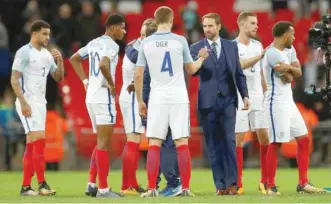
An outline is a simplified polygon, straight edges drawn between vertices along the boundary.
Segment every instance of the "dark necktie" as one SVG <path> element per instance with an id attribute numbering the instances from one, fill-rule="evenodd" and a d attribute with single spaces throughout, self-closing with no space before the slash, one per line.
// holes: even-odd
<path id="1" fill-rule="evenodd" d="M 217 50 L 217 44 L 218 43 L 214 42 L 212 44 L 212 51 L 216 59 L 218 59 Z"/>

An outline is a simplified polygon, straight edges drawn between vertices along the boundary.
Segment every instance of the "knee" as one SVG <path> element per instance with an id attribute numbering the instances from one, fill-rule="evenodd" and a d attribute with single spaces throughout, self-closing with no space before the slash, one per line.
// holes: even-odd
<path id="1" fill-rule="evenodd" d="M 261 137 L 259 140 L 261 145 L 266 145 L 264 146 L 269 145 L 269 139 L 266 135 L 265 137 Z"/>
<path id="2" fill-rule="evenodd" d="M 128 133 L 127 136 L 127 141 L 128 141 L 136 143 L 140 143 L 141 139 L 140 133 Z"/>
<path id="3" fill-rule="evenodd" d="M 97 149 L 102 150 L 108 150 L 109 148 L 109 139 L 107 138 L 98 138 L 97 143 Z"/>
<path id="4" fill-rule="evenodd" d="M 243 147 L 245 142 L 245 133 L 239 133 L 237 134 L 236 135 L 236 146 L 239 147 Z"/>
<path id="5" fill-rule="evenodd" d="M 188 145 L 188 138 L 180 138 L 178 139 L 177 139 L 174 141 L 177 148 L 178 147 L 182 145 Z"/>

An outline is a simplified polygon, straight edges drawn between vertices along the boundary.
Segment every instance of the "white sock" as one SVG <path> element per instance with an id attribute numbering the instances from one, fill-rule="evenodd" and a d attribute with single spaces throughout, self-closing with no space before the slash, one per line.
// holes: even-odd
<path id="1" fill-rule="evenodd" d="M 92 187 L 93 188 L 97 187 L 96 186 L 96 183 L 92 183 L 88 182 L 88 185 Z"/>
<path id="2" fill-rule="evenodd" d="M 98 191 L 102 194 L 106 193 L 110 190 L 107 188 L 103 188 L 105 189 L 98 189 Z"/>

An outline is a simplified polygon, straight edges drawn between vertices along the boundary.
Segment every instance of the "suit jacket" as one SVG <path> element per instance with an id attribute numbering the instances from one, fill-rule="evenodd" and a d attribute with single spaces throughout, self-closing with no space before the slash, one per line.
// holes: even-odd
<path id="1" fill-rule="evenodd" d="M 148 66 L 146 66 L 144 71 L 143 82 L 143 90 L 142 88 L 143 99 L 147 106 L 149 97 L 150 89 L 150 80 L 149 70 Z M 128 44 L 125 49 L 125 53 L 128 58 L 132 63 L 136 64 L 138 56 L 138 50 L 137 50 L 133 47 L 133 43 L 129 44 Z"/>
<path id="2" fill-rule="evenodd" d="M 220 62 L 212 53 L 204 62 L 201 68 L 194 76 L 199 76 L 200 80 L 199 92 L 198 101 L 198 109 L 211 108 L 215 103 L 218 96 L 218 86 L 217 69 L 221 69 L 223 65 L 218 62 Z M 231 76 L 232 84 L 234 86 L 234 90 L 238 90 L 242 98 L 248 97 L 248 93 L 245 74 L 244 76 L 241 65 L 239 60 L 237 42 L 223 39 L 221 37 L 221 51 L 225 56 L 228 70 Z M 212 50 L 210 45 L 207 40 L 206 38 L 190 46 L 190 51 L 193 58 L 195 61 L 198 57 L 198 53 L 200 49 L 206 47 L 210 50 Z M 234 95 L 236 102 L 237 107 L 238 105 L 237 92 Z"/>

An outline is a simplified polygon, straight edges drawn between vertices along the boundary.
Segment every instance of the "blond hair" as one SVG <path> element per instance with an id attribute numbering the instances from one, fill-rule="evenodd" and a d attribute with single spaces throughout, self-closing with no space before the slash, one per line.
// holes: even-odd
<path id="1" fill-rule="evenodd" d="M 157 25 L 154 19 L 150 18 L 149 18 L 145 20 L 143 24 L 143 26 L 146 26 L 146 31 L 145 29 L 146 37 L 147 37 L 151 35 L 157 31 Z"/>
<path id="2" fill-rule="evenodd" d="M 173 19 L 174 15 L 174 14 L 173 10 L 169 7 L 165 6 L 162 6 L 157 9 L 156 10 L 154 14 L 154 17 L 157 25 L 161 24 L 168 23 Z"/>
<path id="3" fill-rule="evenodd" d="M 258 16 L 254 13 L 250 12 L 242 12 L 238 15 L 237 22 L 238 24 L 243 21 L 244 21 L 249 17 L 256 17 Z"/>

